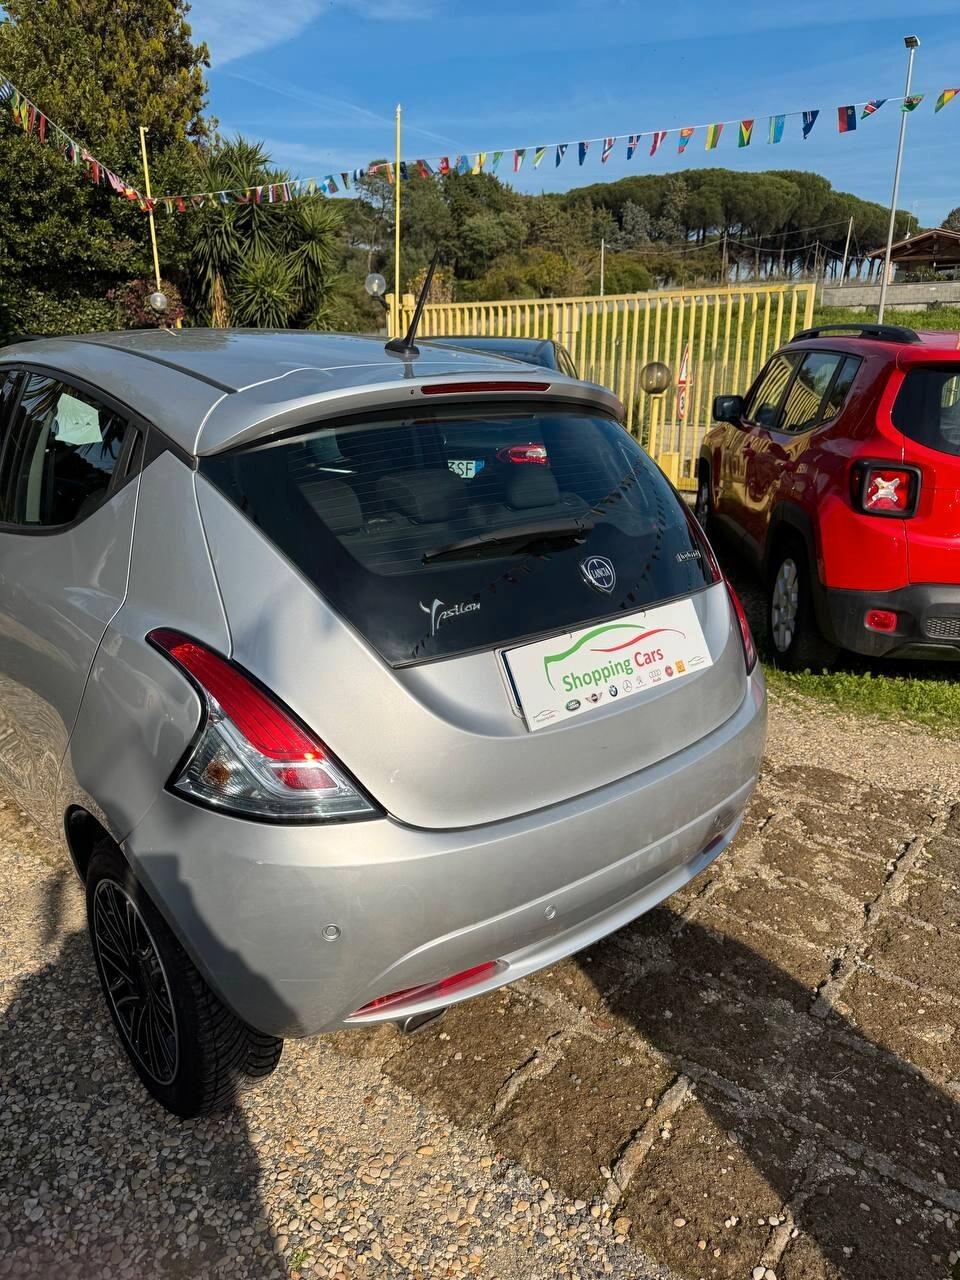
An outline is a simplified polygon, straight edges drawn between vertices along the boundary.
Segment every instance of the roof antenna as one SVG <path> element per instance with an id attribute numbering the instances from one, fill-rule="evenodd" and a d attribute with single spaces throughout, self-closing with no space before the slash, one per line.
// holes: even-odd
<path id="1" fill-rule="evenodd" d="M 434 273 L 440 257 L 439 247 L 434 254 L 418 297 L 409 329 L 403 338 L 393 338 L 385 344 L 385 349 L 388 353 L 399 356 L 404 359 L 416 359 L 421 354 L 414 341 L 420 322 L 424 306 L 429 295 Z"/>

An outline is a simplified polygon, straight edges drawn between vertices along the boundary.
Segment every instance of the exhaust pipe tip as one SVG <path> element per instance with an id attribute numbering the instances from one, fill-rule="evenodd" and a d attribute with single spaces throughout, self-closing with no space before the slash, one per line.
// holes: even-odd
<path id="1" fill-rule="evenodd" d="M 420 1031 L 440 1019 L 446 1011 L 446 1006 L 438 1009 L 410 1015 L 396 1020 L 395 1024 L 400 1034 L 411 1035 Z"/>

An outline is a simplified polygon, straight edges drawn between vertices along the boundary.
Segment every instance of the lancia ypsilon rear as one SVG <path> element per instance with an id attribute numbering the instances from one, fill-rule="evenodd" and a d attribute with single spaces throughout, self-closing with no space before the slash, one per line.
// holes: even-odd
<path id="1" fill-rule="evenodd" d="M 0 676 L 3 712 L 0 769 L 20 802 L 65 838 L 86 887 L 92 947 L 109 1011 L 138 1075 L 157 1100 L 183 1116 L 226 1104 L 244 1079 L 269 1073 L 285 1038 L 392 1020 L 409 1024 L 577 951 L 653 907 L 701 871 L 733 838 L 757 776 L 766 720 L 764 688 L 744 613 L 686 507 L 620 422 L 621 406 L 606 389 L 507 361 L 427 346 L 419 357 L 391 355 L 376 340 L 306 334 L 187 330 L 26 342 L 0 352 Z"/>

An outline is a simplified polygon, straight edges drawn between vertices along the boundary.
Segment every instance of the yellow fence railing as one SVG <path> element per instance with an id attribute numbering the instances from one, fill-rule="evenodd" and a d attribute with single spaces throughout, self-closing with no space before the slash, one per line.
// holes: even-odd
<path id="1" fill-rule="evenodd" d="M 744 392 L 768 356 L 798 329 L 812 324 L 816 285 L 809 282 L 697 288 L 615 296 L 429 304 L 424 309 L 419 335 L 526 337 L 556 340 L 568 349 L 581 377 L 612 388 L 624 405 L 627 425 L 680 488 L 695 488 L 699 445 L 710 422 L 714 394 Z M 662 361 L 671 369 L 671 385 L 659 397 L 642 392 L 638 372 L 650 361 Z M 409 325 L 415 300 L 406 294 L 400 308 L 401 332 Z"/>

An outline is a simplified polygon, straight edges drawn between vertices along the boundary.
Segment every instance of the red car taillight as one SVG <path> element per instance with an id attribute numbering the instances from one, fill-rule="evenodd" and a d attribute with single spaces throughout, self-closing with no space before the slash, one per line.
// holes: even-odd
<path id="1" fill-rule="evenodd" d="M 502 966 L 495 961 L 489 961 L 449 976 L 437 982 L 423 984 L 391 993 L 375 998 L 349 1016 L 357 1018 L 374 1013 L 428 999 L 443 999 L 467 987 L 475 986 L 497 972 Z"/>
<path id="2" fill-rule="evenodd" d="M 512 445 L 499 449 L 496 455 L 498 461 L 519 464 L 527 464 L 548 465 L 548 455 L 545 446 L 533 442 L 529 443 Z"/>
<path id="3" fill-rule="evenodd" d="M 726 585 L 739 628 L 742 642 L 746 667 L 748 674 L 753 670 L 757 663 L 757 653 L 750 626 L 738 594 L 730 582 L 726 579 Z"/>
<path id="4" fill-rule="evenodd" d="M 917 508 L 920 488 L 921 476 L 918 468 L 877 462 L 857 462 L 851 473 L 851 495 L 854 506 L 866 514 L 904 518 L 913 515 Z"/>
<path id="5" fill-rule="evenodd" d="M 314 820 L 368 816 L 376 812 L 321 741 L 280 703 L 237 666 L 199 642 L 172 629 L 162 628 L 151 631 L 146 638 L 188 676 L 204 702 L 205 717 L 190 753 L 170 783 L 172 789 L 191 798 L 237 814 L 280 820 L 299 819 Z"/>

